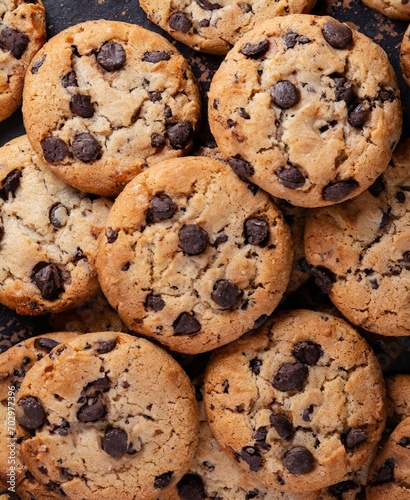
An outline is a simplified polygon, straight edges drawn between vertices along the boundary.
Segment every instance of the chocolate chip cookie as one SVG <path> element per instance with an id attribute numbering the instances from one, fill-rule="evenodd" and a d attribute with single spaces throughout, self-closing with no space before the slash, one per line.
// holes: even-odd
<path id="1" fill-rule="evenodd" d="M 55 174 L 77 189 L 106 196 L 116 196 L 128 181 L 145 167 L 161 160 L 186 154 L 192 145 L 200 114 L 200 96 L 195 80 L 186 61 L 173 45 L 161 36 L 136 25 L 113 21 L 98 20 L 82 23 L 66 29 L 50 39 L 36 56 L 27 75 L 24 90 L 23 119 L 29 139 L 37 153 Z"/>
<path id="2" fill-rule="evenodd" d="M 410 374 L 397 374 L 386 377 L 386 384 L 388 400 L 388 417 L 396 424 L 402 420 L 410 416 Z"/>
<path id="3" fill-rule="evenodd" d="M 409 3 L 405 0 L 362 0 L 365 5 L 378 12 L 388 17 L 405 21 L 410 21 L 410 7 Z"/>
<path id="4" fill-rule="evenodd" d="M 355 476 L 355 471 L 371 460 L 384 427 L 386 415 L 384 383 L 379 365 L 371 349 L 355 330 L 346 321 L 328 315 L 306 310 L 295 310 L 274 315 L 271 323 L 265 325 L 254 335 L 238 340 L 215 353 L 206 370 L 204 401 L 211 431 L 223 449 L 259 482 L 284 491 L 309 492 L 343 482 L 351 483 Z"/>
<path id="5" fill-rule="evenodd" d="M 407 85 L 410 85 L 410 24 L 404 33 L 402 41 L 400 45 L 399 59 L 403 77 Z"/>
<path id="6" fill-rule="evenodd" d="M 27 69 L 33 57 L 46 41 L 46 13 L 41 0 L 30 1 L 24 0 L 1 1 L 0 11 L 0 121 L 5 119 L 17 110 L 22 101 L 24 77 Z"/>
<path id="7" fill-rule="evenodd" d="M 308 214 L 305 231 L 305 247 L 306 257 L 313 270 L 317 282 L 335 305 L 349 321 L 369 331 L 383 335 L 400 336 L 410 334 L 410 307 L 408 298 L 410 290 L 410 178 L 409 170 L 410 140 L 405 139 L 399 145 L 387 170 L 371 186 L 368 190 L 355 199 L 333 207 L 319 209 Z"/>
<path id="8" fill-rule="evenodd" d="M 238 0 L 220 0 L 216 1 L 204 0 L 197 0 L 193 2 L 172 1 L 141 0 L 140 4 L 147 14 L 150 20 L 161 27 L 177 40 L 196 50 L 216 54 L 226 54 L 241 36 L 265 19 L 295 13 L 309 13 L 315 4 L 315 0 L 280 0 L 273 2 L 266 0 L 260 1 L 250 0 L 245 3 Z"/>
<path id="9" fill-rule="evenodd" d="M 156 339 L 173 350 L 192 354 L 208 351 L 231 341 L 264 322 L 278 304 L 286 288 L 291 270 L 292 256 L 290 233 L 281 213 L 263 191 L 254 193 L 223 163 L 204 157 L 187 157 L 164 162 L 143 172 L 130 182 L 115 201 L 100 239 L 96 263 L 100 284 L 105 295 L 129 329 Z"/>
<path id="10" fill-rule="evenodd" d="M 76 339 L 63 343 L 31 369 L 22 383 L 16 404 L 16 418 L 21 425 L 31 431 L 32 436 L 21 444 L 21 450 L 26 465 L 35 478 L 58 496 L 75 499 L 86 498 L 141 498 L 153 500 L 174 486 L 187 470 L 196 448 L 199 418 L 194 391 L 188 378 L 178 363 L 164 351 L 147 340 L 116 332 L 98 332 L 81 335 Z"/>
<path id="11" fill-rule="evenodd" d="M 260 24 L 239 40 L 214 75 L 209 92 L 209 117 L 211 130 L 219 147 L 228 158 L 229 164 L 241 177 L 260 186 L 268 192 L 297 206 L 314 207 L 331 205 L 356 196 L 367 188 L 386 168 L 401 134 L 402 114 L 398 85 L 393 68 L 381 47 L 365 36 L 331 17 L 294 14 L 275 18 Z"/>
<path id="12" fill-rule="evenodd" d="M 38 315 L 47 312 L 57 312 L 77 306 L 95 295 L 99 289 L 95 266 L 95 257 L 97 246 L 97 238 L 105 223 L 112 201 L 98 196 L 90 196 L 67 185 L 46 168 L 32 148 L 26 136 L 21 136 L 0 148 L 0 302 L 21 314 Z"/>

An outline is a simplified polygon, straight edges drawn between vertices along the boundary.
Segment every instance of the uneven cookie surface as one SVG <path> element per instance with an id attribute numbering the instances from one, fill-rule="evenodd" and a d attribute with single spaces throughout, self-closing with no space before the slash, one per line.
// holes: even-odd
<path id="1" fill-rule="evenodd" d="M 151 21 L 159 25 L 176 39 L 197 50 L 217 54 L 226 54 L 240 37 L 260 22 L 268 18 L 295 13 L 308 13 L 313 7 L 316 0 L 280 0 L 275 2 L 250 0 L 245 3 L 237 0 L 220 0 L 216 1 L 202 0 L 197 0 L 193 2 L 173 1 L 142 0 L 140 4 L 147 14 Z"/>
<path id="2" fill-rule="evenodd" d="M 107 196 L 116 196 L 128 181 L 146 166 L 160 160 L 185 154 L 190 149 L 200 113 L 199 91 L 186 61 L 173 45 L 159 35 L 136 25 L 112 21 L 87 21 L 66 29 L 48 41 L 33 61 L 25 83 L 23 111 L 24 123 L 30 140 L 35 150 L 61 178 L 78 189 Z"/>
<path id="3" fill-rule="evenodd" d="M 129 329 L 153 337 L 176 351 L 194 353 L 207 351 L 231 341 L 264 321 L 280 301 L 289 279 L 292 259 L 292 251 L 289 231 L 279 211 L 262 190 L 255 194 L 224 164 L 208 158 L 189 157 L 165 162 L 144 172 L 131 181 L 117 198 L 107 220 L 105 233 L 101 235 L 97 257 L 97 270 L 103 292 Z"/>
<path id="4" fill-rule="evenodd" d="M 198 431 L 198 411 L 192 386 L 182 368 L 164 351 L 146 340 L 115 332 L 99 332 L 80 335 L 77 339 L 64 343 L 30 370 L 22 384 L 16 406 L 16 417 L 20 424 L 32 431 L 32 437 L 22 443 L 21 448 L 24 460 L 31 473 L 50 490 L 67 498 L 124 498 L 153 500 L 173 486 L 186 471 L 195 451 Z"/>
<path id="5" fill-rule="evenodd" d="M 308 214 L 305 231 L 305 250 L 308 263 L 315 267 L 313 271 L 323 290 L 328 293 L 332 301 L 345 317 L 355 324 L 375 333 L 394 336 L 410 334 L 410 308 L 408 299 L 410 291 L 410 182 L 409 165 L 410 141 L 406 139 L 399 144 L 388 168 L 369 189 L 357 198 L 333 207 L 319 209 Z"/>
<path id="6" fill-rule="evenodd" d="M 410 24 L 404 33 L 400 48 L 399 59 L 403 77 L 407 84 L 410 85 Z"/>
<path id="7" fill-rule="evenodd" d="M 394 19 L 398 19 L 406 21 L 410 21 L 410 7 L 409 3 L 405 0 L 363 0 L 363 3 L 372 9 L 384 15 Z"/>
<path id="8" fill-rule="evenodd" d="M 30 2 L 23 0 L 3 0 L 0 4 L 0 121 L 10 116 L 20 105 L 22 100 L 24 77 L 31 60 L 44 43 L 46 39 L 46 16 L 44 7 L 41 0 Z"/>
<path id="9" fill-rule="evenodd" d="M 297 206 L 314 207 L 330 205 L 356 196 L 365 189 L 385 170 L 401 134 L 401 107 L 396 77 L 386 54 L 378 45 L 365 36 L 330 17 L 293 14 L 272 19 L 260 24 L 236 43 L 214 75 L 209 94 L 209 117 L 211 130 L 222 152 L 228 157 L 231 167 L 243 178 L 260 186 L 268 192 Z"/>
<path id="10" fill-rule="evenodd" d="M 332 316 L 305 310 L 297 310 L 275 315 L 271 324 L 262 327 L 258 333 L 219 350 L 211 360 L 206 372 L 204 401 L 211 431 L 223 449 L 260 482 L 280 490 L 305 492 L 317 490 L 339 483 L 340 492 L 344 491 L 340 483 L 348 490 L 357 469 L 371 460 L 384 427 L 386 415 L 384 382 L 376 359 L 370 348 L 354 329 L 344 321 Z"/>
<path id="11" fill-rule="evenodd" d="M 97 246 L 97 238 L 105 223 L 108 212 L 112 204 L 111 200 L 94 196 L 90 196 L 67 185 L 48 170 L 35 154 L 26 136 L 21 136 L 5 145 L 0 150 L 0 302 L 22 314 L 36 315 L 49 311 L 57 312 L 80 304 L 96 294 L 99 289 L 95 267 L 95 257 Z"/>

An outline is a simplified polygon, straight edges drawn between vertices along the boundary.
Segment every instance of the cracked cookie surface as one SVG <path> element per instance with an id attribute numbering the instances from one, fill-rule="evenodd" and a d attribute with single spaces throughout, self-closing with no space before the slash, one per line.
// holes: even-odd
<path id="1" fill-rule="evenodd" d="M 112 203 L 110 199 L 88 195 L 67 185 L 46 168 L 32 149 L 25 135 L 11 141 L 0 149 L 0 302 L 22 314 L 33 315 L 64 310 L 81 304 L 96 294 L 99 289 L 95 264 L 98 235 L 103 228 Z"/>
<path id="2" fill-rule="evenodd" d="M 251 0 L 244 2 L 237 0 L 220 0 L 212 2 L 208 0 L 197 0 L 191 3 L 184 0 L 171 1 L 141 0 L 140 4 L 147 14 L 151 21 L 158 25 L 176 39 L 197 50 L 215 54 L 226 54 L 243 34 L 250 30 L 258 23 L 268 18 L 296 13 L 309 13 L 317 1 L 314 0 L 280 0 L 273 2 L 265 0 L 259 1 Z"/>
<path id="3" fill-rule="evenodd" d="M 273 316 L 272 323 L 265 325 L 254 335 L 239 340 L 216 352 L 206 369 L 204 401 L 211 430 L 221 447 L 258 481 L 283 491 L 309 492 L 341 482 L 349 482 L 355 478 L 355 471 L 371 460 L 383 430 L 386 418 L 384 381 L 376 359 L 370 348 L 355 330 L 343 320 L 328 315 L 305 310 L 294 310 Z"/>
<path id="4" fill-rule="evenodd" d="M 409 167 L 410 140 L 404 138 L 396 149 L 388 168 L 368 190 L 355 199 L 333 207 L 321 208 L 308 214 L 305 230 L 305 249 L 307 261 L 314 267 L 313 271 L 323 291 L 328 292 L 331 300 L 349 321 L 368 330 L 382 335 L 401 336 L 410 335 L 410 308 L 408 299 L 410 292 L 410 183 Z"/>
<path id="5" fill-rule="evenodd" d="M 44 159 L 52 170 L 69 184 L 81 190 L 107 196 L 116 196 L 129 181 L 145 167 L 160 160 L 183 155 L 190 149 L 200 116 L 200 96 L 194 77 L 186 61 L 173 45 L 160 35 L 138 26 L 120 22 L 99 20 L 82 23 L 66 29 L 50 39 L 36 56 L 27 75 L 24 90 L 23 117 L 28 136 L 38 155 Z"/>
<path id="6" fill-rule="evenodd" d="M 175 351 L 193 354 L 210 350 L 233 340 L 264 321 L 280 301 L 289 280 L 292 261 L 292 249 L 289 230 L 280 212 L 266 194 L 261 191 L 254 193 L 224 164 L 213 159 L 200 157 L 187 157 L 167 161 L 145 171 L 132 180 L 117 198 L 107 220 L 106 228 L 99 241 L 96 263 L 102 290 L 128 328 L 144 335 L 152 336 Z"/>
<path id="7" fill-rule="evenodd" d="M 392 151 L 400 138 L 402 118 L 399 90 L 395 73 L 384 50 L 367 37 L 330 17 L 292 14 L 261 23 L 237 42 L 214 75 L 209 92 L 209 114 L 210 128 L 221 151 L 228 157 L 231 167 L 243 178 L 258 185 L 273 195 L 284 199 L 297 206 L 314 207 L 331 205 L 356 196 L 367 188 L 387 167 Z"/>
<path id="8" fill-rule="evenodd" d="M 17 422 L 32 430 L 32 437 L 21 444 L 22 454 L 27 467 L 37 480 L 59 496 L 75 499 L 121 498 L 154 500 L 174 486 L 187 469 L 195 451 L 198 432 L 198 410 L 192 385 L 179 364 L 167 353 L 147 340 L 116 332 L 99 332 L 81 335 L 76 339 L 64 343 L 35 365 L 28 373 L 21 386 L 16 407 Z"/>

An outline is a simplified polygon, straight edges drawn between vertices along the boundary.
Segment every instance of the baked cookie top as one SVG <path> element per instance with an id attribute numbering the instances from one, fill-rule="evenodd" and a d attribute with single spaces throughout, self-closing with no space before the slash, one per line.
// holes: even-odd
<path id="1" fill-rule="evenodd" d="M 328 292 L 331 300 L 347 319 L 369 331 L 384 335 L 401 336 L 410 334 L 410 307 L 408 298 L 410 291 L 410 162 L 410 139 L 404 139 L 397 147 L 388 168 L 368 190 L 355 199 L 336 206 L 319 209 L 308 213 L 305 230 L 305 251 L 308 262 L 314 267 L 313 272 L 323 291 Z"/>
<path id="2" fill-rule="evenodd" d="M 205 157 L 188 157 L 166 161 L 145 171 L 130 182 L 116 199 L 99 242 L 97 261 L 98 276 L 104 294 L 130 330 L 155 338 L 175 351 L 193 354 L 210 350 L 233 340 L 267 319 L 280 300 L 288 283 L 292 260 L 292 250 L 289 230 L 280 212 L 266 194 L 261 191 L 255 194 L 223 163 Z"/>
<path id="3" fill-rule="evenodd" d="M 404 33 L 402 41 L 400 45 L 399 59 L 403 77 L 408 86 L 410 83 L 410 24 Z"/>
<path id="4" fill-rule="evenodd" d="M 383 430 L 386 416 L 384 383 L 379 365 L 369 346 L 349 324 L 339 318 L 307 310 L 295 310 L 274 315 L 271 323 L 265 325 L 254 335 L 241 339 L 217 351 L 211 359 L 206 371 L 204 401 L 211 431 L 223 449 L 257 480 L 278 490 L 308 492 L 353 479 L 355 471 L 371 460 Z"/>
<path id="5" fill-rule="evenodd" d="M 50 39 L 36 56 L 27 75 L 24 90 L 23 117 L 29 139 L 39 156 L 44 159 L 52 170 L 69 184 L 81 190 L 107 196 L 116 196 L 128 181 L 148 165 L 164 159 L 183 155 L 190 149 L 200 116 L 200 97 L 196 82 L 186 60 L 165 38 L 140 26 L 114 21 L 97 20 L 85 22 L 66 29 Z"/>
<path id="6" fill-rule="evenodd" d="M 24 77 L 31 60 L 36 53 L 46 41 L 46 13 L 41 0 L 32 1 L 18 0 L 1 0 L 0 5 L 0 121 L 10 116 L 20 105 L 22 100 Z"/>
<path id="7" fill-rule="evenodd" d="M 258 23 L 272 17 L 296 13 L 308 13 L 314 6 L 317 0 L 280 0 L 273 2 L 266 0 L 259 1 L 251 0 L 244 2 L 237 0 L 220 0 L 216 1 L 204 0 L 197 0 L 193 2 L 188 2 L 179 0 L 175 1 L 141 0 L 140 4 L 147 14 L 150 20 L 161 27 L 176 39 L 196 50 L 216 54 L 226 54 L 243 34 L 250 30 Z"/>
<path id="8" fill-rule="evenodd" d="M 386 168 L 401 134 L 402 114 L 398 83 L 393 69 L 386 54 L 380 46 L 362 34 L 331 17 L 295 14 L 271 19 L 258 25 L 238 41 L 217 70 L 212 81 L 209 94 L 209 114 L 210 128 L 221 151 L 228 157 L 229 164 L 240 176 L 260 186 L 268 192 L 297 206 L 312 207 L 331 205 L 356 196 L 367 188 Z"/>
<path id="9" fill-rule="evenodd" d="M 26 465 L 35 478 L 60 496 L 71 498 L 96 498 L 108 499 L 119 498 L 141 498 L 153 500 L 173 486 L 187 470 L 196 448 L 198 432 L 198 411 L 193 388 L 187 376 L 178 363 L 162 349 L 146 340 L 115 332 L 98 332 L 81 335 L 76 339 L 64 343 L 36 364 L 28 373 L 21 386 L 16 404 L 16 417 L 21 426 L 31 429 L 32 437 L 22 443 L 21 448 Z"/>
<path id="10" fill-rule="evenodd" d="M 378 12 L 384 15 L 394 19 L 398 19 L 406 21 L 410 21 L 410 7 L 409 3 L 405 0 L 362 0 L 365 5 Z"/>
<path id="11" fill-rule="evenodd" d="M 97 238 L 105 223 L 112 201 L 106 198 L 90 196 L 67 185 L 46 168 L 32 148 L 25 135 L 11 141 L 0 149 L 0 302 L 22 314 L 37 315 L 46 312 L 55 312 L 77 306 L 95 295 L 99 289 L 95 266 L 95 256 L 97 248 Z"/>

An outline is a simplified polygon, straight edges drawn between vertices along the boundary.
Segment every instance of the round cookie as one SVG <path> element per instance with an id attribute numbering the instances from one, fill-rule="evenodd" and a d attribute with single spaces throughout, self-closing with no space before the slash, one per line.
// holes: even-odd
<path id="1" fill-rule="evenodd" d="M 410 86 L 410 23 L 403 36 L 402 43 L 401 41 L 400 47 L 399 58 L 402 75 L 406 83 Z"/>
<path id="2" fill-rule="evenodd" d="M 209 158 L 199 157 L 188 157 L 166 161 L 142 173 L 129 183 L 115 201 L 100 239 L 96 262 L 100 284 L 105 295 L 129 329 L 154 338 L 175 351 L 192 354 L 208 351 L 231 341 L 265 321 L 280 301 L 289 280 L 292 258 L 290 234 L 282 215 L 264 192 L 252 193 L 225 164 Z"/>
<path id="3" fill-rule="evenodd" d="M 396 374 L 385 377 L 388 401 L 388 417 L 396 424 L 406 418 L 410 417 L 410 374 Z"/>
<path id="4" fill-rule="evenodd" d="M 5 119 L 17 110 L 22 101 L 24 77 L 27 69 L 33 57 L 46 41 L 46 15 L 44 7 L 40 0 L 30 2 L 26 0 L 8 0 L 1 2 L 0 9 L 1 22 L 0 27 L 0 121 Z"/>
<path id="5" fill-rule="evenodd" d="M 245 35 L 236 43 L 214 75 L 209 92 L 209 123 L 215 140 L 231 166 L 242 178 L 258 185 L 268 192 L 297 206 L 314 207 L 331 205 L 356 196 L 367 188 L 387 167 L 392 151 L 400 138 L 402 117 L 399 89 L 395 74 L 386 54 L 381 47 L 365 36 L 331 17 L 294 14 L 272 19 L 260 24 Z"/>
<path id="6" fill-rule="evenodd" d="M 349 324 L 339 318 L 307 310 L 294 310 L 275 315 L 270 323 L 262 327 L 256 334 L 242 339 L 216 352 L 206 369 L 204 401 L 211 431 L 223 449 L 259 482 L 284 491 L 309 492 L 354 479 L 355 472 L 372 459 L 384 427 L 386 416 L 384 383 L 379 365 L 369 346 Z"/>
<path id="7" fill-rule="evenodd" d="M 184 155 L 190 149 L 200 116 L 200 96 L 195 80 L 187 62 L 174 46 L 161 36 L 136 25 L 113 21 L 98 20 L 85 22 L 62 31 L 47 42 L 34 59 L 31 68 L 36 67 L 37 72 L 28 71 L 24 89 L 23 114 L 25 127 L 30 141 L 39 156 L 44 159 L 55 174 L 77 189 L 106 196 L 116 196 L 129 181 L 145 167 L 161 160 Z"/>
<path id="8" fill-rule="evenodd" d="M 366 496 L 367 500 L 406 500 L 410 499 L 410 418 L 406 418 L 398 425 L 375 459 L 370 470 L 369 481 L 366 490 Z"/>
<path id="9" fill-rule="evenodd" d="M 21 314 L 38 315 L 47 312 L 56 312 L 77 306 L 95 295 L 99 289 L 95 266 L 95 256 L 97 248 L 97 238 L 105 223 L 112 200 L 88 195 L 67 185 L 46 168 L 32 149 L 26 136 L 21 136 L 0 148 L 0 265 L 0 302 Z"/>
<path id="10" fill-rule="evenodd" d="M 161 27 L 177 40 L 196 50 L 216 54 L 226 54 L 239 39 L 245 33 L 262 21 L 273 17 L 296 13 L 308 13 L 314 6 L 317 0 L 280 0 L 273 2 L 266 0 L 259 1 L 251 0 L 245 3 L 238 0 L 220 0 L 212 2 L 208 0 L 197 0 L 193 2 L 173 1 L 141 0 L 140 4 L 147 14 L 150 20 Z"/>
<path id="11" fill-rule="evenodd" d="M 178 363 L 164 351 L 147 340 L 116 332 L 98 332 L 80 335 L 77 339 L 62 344 L 49 356 L 44 358 L 29 371 L 21 386 L 16 406 L 16 417 L 20 425 L 31 429 L 32 437 L 22 443 L 21 450 L 26 465 L 35 478 L 57 494 L 69 498 L 141 498 L 153 500 L 175 485 L 188 468 L 196 448 L 198 432 L 198 411 L 193 388 L 188 378 Z"/>
<path id="12" fill-rule="evenodd" d="M 328 293 L 333 303 L 349 321 L 369 331 L 383 335 L 399 336 L 410 335 L 410 307 L 408 299 L 410 291 L 410 183 L 409 165 L 410 140 L 405 138 L 396 149 L 389 167 L 368 190 L 355 199 L 333 207 L 319 209 L 308 213 L 305 230 L 305 251 L 308 262 L 315 267 L 312 271 L 323 291 Z"/>
<path id="13" fill-rule="evenodd" d="M 374 10 L 390 18 L 397 19 L 405 21 L 410 21 L 410 7 L 409 3 L 405 0 L 362 0 L 365 5 Z"/>

